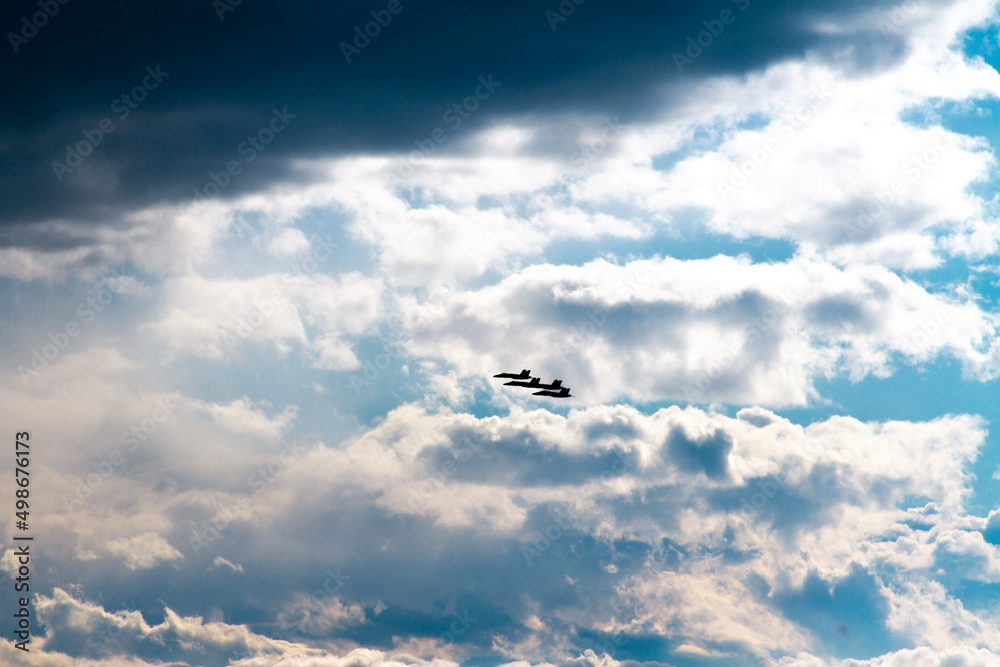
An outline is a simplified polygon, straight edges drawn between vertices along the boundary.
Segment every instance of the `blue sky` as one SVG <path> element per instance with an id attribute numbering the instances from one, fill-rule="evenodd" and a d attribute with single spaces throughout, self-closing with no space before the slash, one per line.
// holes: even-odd
<path id="1" fill-rule="evenodd" d="M 17 102 L 0 109 L 0 424 L 32 435 L 32 639 L 29 652 L 16 647 L 9 613 L 0 625 L 0 663 L 37 666 L 438 667 L 955 666 L 1000 665 L 1000 233 L 996 189 L 1000 87 L 997 3 L 983 0 L 877 2 L 547 3 L 221 3 L 150 5 L 10 2 L 0 13 L 6 37 L 5 87 Z M 12 495 L 4 485 L 0 563 L 3 609 L 12 609 L 17 563 Z M 491 376 L 521 369 L 571 388 L 571 398 L 540 397 Z"/>

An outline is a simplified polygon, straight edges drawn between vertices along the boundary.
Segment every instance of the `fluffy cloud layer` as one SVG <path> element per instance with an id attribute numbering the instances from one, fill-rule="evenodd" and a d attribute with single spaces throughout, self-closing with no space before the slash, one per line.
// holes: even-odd
<path id="1" fill-rule="evenodd" d="M 920 364 L 943 354 L 959 359 L 968 375 L 983 380 L 996 377 L 1000 367 L 997 317 L 960 294 L 935 293 L 882 267 L 867 266 L 837 267 L 806 253 L 781 264 L 753 264 L 745 259 L 720 256 L 704 260 L 648 259 L 618 265 L 600 260 L 577 267 L 537 265 L 482 290 L 448 294 L 446 306 L 403 300 L 404 322 L 411 321 L 412 353 L 444 359 L 461 373 L 489 377 L 494 369 L 529 367 L 539 376 L 557 374 L 585 401 L 606 401 L 623 395 L 635 400 L 680 400 L 772 405 L 803 404 L 816 397 L 815 379 L 845 373 L 853 379 L 891 374 L 894 363 Z"/>
<path id="2" fill-rule="evenodd" d="M 25 657 L 3 642 L 0 659 L 42 665 L 455 666 L 477 660 L 522 667 L 626 667 L 670 665 L 992 665 L 1000 651 L 994 590 L 1000 582 L 1000 512 L 977 515 L 977 464 L 995 465 L 986 418 L 924 408 L 920 418 L 864 420 L 817 411 L 824 380 L 889 378 L 903 365 L 932 371 L 941 362 L 961 368 L 963 390 L 990 392 L 1000 376 L 1000 325 L 992 292 L 1000 231 L 986 186 L 995 181 L 992 146 L 955 117 L 986 114 L 1000 92 L 1000 78 L 982 59 L 965 54 L 964 35 L 995 20 L 993 2 L 965 1 L 811 11 L 785 20 L 813 38 L 810 46 L 757 35 L 770 50 L 750 72 L 724 57 L 737 31 L 772 25 L 771 9 L 735 26 L 687 70 L 645 86 L 639 110 L 598 93 L 556 87 L 537 109 L 501 101 L 522 92 L 511 77 L 476 117 L 432 152 L 425 148 L 441 110 L 422 97 L 420 134 L 326 151 L 312 145 L 349 132 L 299 123 L 311 143 L 277 146 L 220 197 L 193 207 L 125 184 L 99 216 L 54 205 L 23 215 L 0 256 L 14 355 L 3 355 L 0 402 L 44 444 L 32 461 L 33 525 L 45 550 L 36 561 L 38 650 Z M 489 376 L 523 367 L 572 387 L 574 400 L 541 403 Z M 65 326 L 61 306 L 85 331 L 30 374 L 20 369 Z M 107 288 L 113 299 L 93 324 L 74 307 Z M 98 157 L 79 175 L 107 187 L 115 170 Z M 572 20 L 585 27 L 610 10 L 587 4 Z M 367 395 L 350 391 L 355 376 L 380 378 Z M 547 37 L 588 42 L 568 24 Z M 7 543 L 0 566 L 10 576 L 17 563 Z"/>
<path id="3" fill-rule="evenodd" d="M 996 252 L 999 235 L 988 203 L 969 190 L 992 169 L 985 141 L 945 129 L 936 120 L 943 104 L 986 99 L 1000 93 L 1000 80 L 990 67 L 957 51 L 954 36 L 988 19 L 990 4 L 971 0 L 930 13 L 915 11 L 894 28 L 911 46 L 889 69 L 854 73 L 814 58 L 777 64 L 744 79 L 712 78 L 654 119 L 628 125 L 585 116 L 560 125 L 546 117 L 509 120 L 465 136 L 447 153 L 309 159 L 295 165 L 308 179 L 200 207 L 158 206 L 133 214 L 144 220 L 142 239 L 107 232 L 93 251 L 108 261 L 127 261 L 162 278 L 152 293 L 159 312 L 148 326 L 174 354 L 233 361 L 246 340 L 263 343 L 279 356 L 300 347 L 312 368 L 347 372 L 361 367 L 354 339 L 411 315 L 431 285 L 458 290 L 447 312 L 412 330 L 410 352 L 442 361 L 460 376 L 523 363 L 573 377 L 584 399 L 691 400 L 798 406 L 816 398 L 815 379 L 847 373 L 852 379 L 890 374 L 894 363 L 920 364 L 944 356 L 957 358 L 970 378 L 994 379 L 999 367 L 995 316 L 976 305 L 976 296 L 953 286 L 926 287 L 892 270 L 933 267 L 952 256 L 978 262 Z M 775 266 L 725 258 L 607 263 L 599 259 L 521 268 L 566 242 L 629 242 L 640 250 L 642 238 L 687 230 L 694 215 L 718 235 L 781 238 L 799 249 L 795 259 Z M 251 277 L 219 274 L 209 253 L 249 219 L 262 220 L 253 243 L 275 256 L 303 258 L 310 242 L 299 226 L 315 210 L 336 211 L 356 248 L 374 253 L 376 274 L 312 272 L 259 272 Z M 50 251 L 1 250 L 9 276 L 54 279 L 101 263 L 78 248 L 63 263 Z M 566 151 L 544 149 L 552 131 Z"/>
<path id="4" fill-rule="evenodd" d="M 382 287 L 379 279 L 369 279 L 357 274 L 347 274 L 335 280 L 325 276 L 305 276 L 287 274 L 262 276 L 251 280 L 214 280 L 192 275 L 169 281 L 164 285 L 164 315 L 152 328 L 174 350 L 212 359 L 234 356 L 245 341 L 259 341 L 271 343 L 278 354 L 288 352 L 290 343 L 301 343 L 311 350 L 314 367 L 335 370 L 348 370 L 361 365 L 343 336 L 364 332 L 379 316 Z"/>
<path id="5" fill-rule="evenodd" d="M 628 124 L 609 122 L 607 116 L 571 117 L 561 124 L 546 116 L 503 120 L 449 144 L 450 152 L 420 151 L 385 158 L 362 155 L 296 161 L 304 181 L 201 206 L 157 205 L 132 214 L 143 231 L 108 229 L 72 250 L 31 252 L 17 246 L 0 250 L 4 275 L 53 279 L 101 262 L 130 260 L 158 273 L 205 257 L 214 239 L 242 216 L 262 213 L 288 221 L 313 206 L 332 207 L 348 215 L 355 238 L 374 247 L 386 277 L 394 283 L 414 285 L 474 278 L 489 270 L 503 270 L 512 260 L 534 257 L 559 239 L 636 238 L 656 224 L 674 228 L 691 208 L 706 212 L 708 229 L 739 238 L 762 236 L 813 244 L 839 262 L 865 260 L 903 268 L 930 267 L 952 254 L 978 259 L 996 252 L 999 236 L 988 206 L 968 188 L 989 176 L 993 161 L 985 141 L 945 129 L 936 121 L 944 104 L 994 99 L 1000 91 L 1000 79 L 991 67 L 958 51 L 955 36 L 990 20 L 992 3 L 970 0 L 928 11 L 920 8 L 894 29 L 908 41 L 904 55 L 883 69 L 852 71 L 815 58 L 775 64 L 743 79 L 715 77 L 689 89 L 657 117 Z M 291 252 L 302 245 L 302 237 L 276 234 L 269 243 L 273 252 Z"/>
<path id="6" fill-rule="evenodd" d="M 864 423 L 842 416 L 802 427 L 761 408 L 741 410 L 736 417 L 674 407 L 646 415 L 628 406 L 597 406 L 563 415 L 513 408 L 508 416 L 481 418 L 407 404 L 341 447 L 262 455 L 237 467 L 262 482 L 223 489 L 208 475 L 176 480 L 167 497 L 149 497 L 141 469 L 123 472 L 74 510 L 75 523 L 85 525 L 99 516 L 116 526 L 112 540 L 79 528 L 65 533 L 63 518 L 53 515 L 45 525 L 62 533 L 81 564 L 56 578 L 91 586 L 87 563 L 119 559 L 125 589 L 170 570 L 187 587 L 205 586 L 210 577 L 238 577 L 241 591 L 218 592 L 221 608 L 275 594 L 260 576 L 280 557 L 285 566 L 276 600 L 282 614 L 253 622 L 253 632 L 350 651 L 366 636 L 399 650 L 418 645 L 422 651 L 461 658 L 488 647 L 511 659 L 581 651 L 606 644 L 621 655 L 641 656 L 638 639 L 656 637 L 672 654 L 775 657 L 831 645 L 843 625 L 861 650 L 927 645 L 942 650 L 970 641 L 1000 649 L 1000 634 L 948 591 L 961 581 L 1000 582 L 1000 551 L 983 537 L 988 521 L 967 516 L 969 469 L 986 438 L 982 420 L 961 415 L 927 422 Z M 220 621 L 205 624 L 169 609 L 160 626 L 134 614 L 130 655 L 188 660 L 186 650 L 235 657 L 242 651 L 267 653 L 267 641 Z M 55 609 L 82 604 L 61 591 L 44 608 L 47 649 L 100 657 L 81 643 L 95 628 Z M 198 417 L 196 411 L 181 413 L 158 447 L 170 449 Z M 850 596 L 866 598 L 871 618 L 862 626 L 851 619 Z M 467 585 L 481 567 L 495 572 L 494 584 Z M 222 423 L 201 433 L 202 443 L 226 434 Z M 198 632 L 229 637 L 212 650 Z M 398 627 L 392 617 L 403 610 L 416 622 Z M 288 544 L 309 543 L 309 550 L 289 551 Z M 802 612 L 821 602 L 822 616 Z M 149 530 L 151 516 L 161 517 L 154 533 Z"/>

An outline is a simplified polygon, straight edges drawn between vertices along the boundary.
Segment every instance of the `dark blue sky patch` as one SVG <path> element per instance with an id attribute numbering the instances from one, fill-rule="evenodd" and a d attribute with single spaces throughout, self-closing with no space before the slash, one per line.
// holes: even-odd
<path id="1" fill-rule="evenodd" d="M 716 430 L 714 433 L 697 438 L 690 437 L 681 426 L 675 426 L 668 437 L 666 444 L 666 451 L 672 461 L 682 469 L 688 472 L 704 472 L 709 478 L 718 479 L 726 477 L 728 473 L 728 457 L 733 445 L 730 435 L 721 430 Z"/>
<path id="2" fill-rule="evenodd" d="M 890 606 L 878 591 L 878 583 L 873 575 L 854 562 L 848 575 L 842 579 L 830 581 L 823 579 L 815 572 L 809 572 L 801 589 L 772 593 L 774 604 L 786 617 L 810 630 L 828 653 L 838 658 L 851 657 L 862 659 L 876 656 L 905 647 L 904 643 L 885 628 Z"/>

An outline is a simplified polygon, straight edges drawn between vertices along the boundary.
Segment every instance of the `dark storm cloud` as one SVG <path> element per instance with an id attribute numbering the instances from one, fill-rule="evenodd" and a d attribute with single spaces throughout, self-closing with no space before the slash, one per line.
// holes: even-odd
<path id="1" fill-rule="evenodd" d="M 812 27 L 816 18 L 839 23 L 872 3 L 815 0 L 792 7 L 753 0 L 701 3 L 644 1 L 622 4 L 590 0 L 577 6 L 563 21 L 550 23 L 545 11 L 560 11 L 556 0 L 461 4 L 400 0 L 397 14 L 386 14 L 388 3 L 265 3 L 246 0 L 224 12 L 210 0 L 169 3 L 51 3 L 55 15 L 35 20 L 41 28 L 26 27 L 41 10 L 36 2 L 6 3 L 0 18 L 5 37 L 4 88 L 8 102 L 0 111 L 0 195 L 5 201 L 0 221 L 23 224 L 58 217 L 116 223 L 121 213 L 156 201 L 188 199 L 232 159 L 242 167 L 221 196 L 227 197 L 283 179 L 302 178 L 289 167 L 290 158 L 358 151 L 404 150 L 442 124 L 442 113 L 476 91 L 480 75 L 502 83 L 461 128 L 462 132 L 500 117 L 562 113 L 618 116 L 624 121 L 640 119 L 663 107 L 663 84 L 681 87 L 709 74 L 745 72 L 813 51 L 852 67 L 872 67 L 902 54 L 900 37 L 880 35 L 875 24 L 842 36 L 818 35 Z M 274 108 L 296 116 L 252 163 L 243 162 L 238 146 L 269 123 Z M 58 180 L 51 163 L 66 160 L 67 148 L 95 134 L 104 118 L 114 126 L 75 170 Z M 699 55 L 679 69 L 672 56 L 716 21 L 724 9 L 734 17 Z M 356 29 L 373 20 L 372 11 L 392 18 L 348 63 L 340 43 L 353 41 Z M 27 245 L 38 243 L 15 227 L 12 242 Z M 129 95 L 143 85 L 139 102 Z"/>

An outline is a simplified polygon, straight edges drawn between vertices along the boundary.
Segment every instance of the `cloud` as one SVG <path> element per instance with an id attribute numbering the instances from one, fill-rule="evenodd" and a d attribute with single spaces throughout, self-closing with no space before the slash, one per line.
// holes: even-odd
<path id="1" fill-rule="evenodd" d="M 21 244 L 26 223 L 76 219 L 80 224 L 114 217 L 117 229 L 130 229 L 122 214 L 162 200 L 191 199 L 194 188 L 203 188 L 234 159 L 243 169 L 228 181 L 222 196 L 235 196 L 299 176 L 290 163 L 303 154 L 414 150 L 414 142 L 440 127 L 459 133 L 499 118 L 575 110 L 642 118 L 668 99 L 658 89 L 666 83 L 678 92 L 707 76 L 722 73 L 743 74 L 813 50 L 828 55 L 851 48 L 867 69 L 886 65 L 906 35 L 873 41 L 874 25 L 855 24 L 855 29 L 837 34 L 815 28 L 818 16 L 846 20 L 858 13 L 828 1 L 802 8 L 754 6 L 683 75 L 670 67 L 648 67 L 649 62 L 666 62 L 718 14 L 677 2 L 591 8 L 576 12 L 563 28 L 553 31 L 541 5 L 520 2 L 500 7 L 433 8 L 401 14 L 350 64 L 337 45 L 352 40 L 353 28 L 373 19 L 365 8 L 349 6 L 275 12 L 244 6 L 223 20 L 197 2 L 186 2 L 171 17 L 118 2 L 112 22 L 78 12 L 73 21 L 53 19 L 40 36 L 16 54 L 11 88 L 20 98 L 37 100 L 32 112 L 10 112 L 2 120 L 5 153 L 32 156 L 3 172 L 6 219 L 19 223 L 15 242 Z M 502 88 L 458 129 L 449 125 L 443 114 L 475 92 L 478 75 L 491 75 L 516 91 Z M 126 47 L 128 57 L 116 60 L 100 53 L 89 54 L 71 76 L 52 72 L 42 54 L 58 59 L 81 53 L 81 36 Z M 238 147 L 266 125 L 275 105 L 296 118 L 246 164 Z M 245 54 L 238 67 L 219 58 L 263 30 L 296 37 L 279 39 L 272 54 Z M 120 103 L 146 77 L 146 66 L 165 72 L 160 83 L 130 110 Z M 88 139 L 85 130 L 98 137 L 82 148 L 83 163 L 59 181 L 51 166 Z M 414 39 L 427 44 L 449 44 L 448 53 L 464 53 L 461 62 L 443 59 L 438 49 L 413 50 Z M 139 42 L 129 38 L 152 20 L 161 22 L 161 33 Z M 20 25 L 21 11 L 13 6 L 5 15 L 6 25 Z M 39 80 L 65 92 L 55 97 L 42 95 Z M 377 102 L 359 109 L 343 101 L 365 97 Z M 104 118 L 114 127 L 106 136 L 94 132 Z M 331 48 L 317 51 L 304 45 L 330 41 Z M 478 31 L 453 30 L 454 25 L 479 25 Z M 149 154 L 172 156 L 151 166 Z M 190 37 L 191 45 L 179 48 L 178 35 Z M 374 79 L 396 82 L 373 90 Z M 258 71 L 252 81 L 240 73 Z M 607 25 L 624 27 L 609 34 Z"/>
<path id="2" fill-rule="evenodd" d="M 99 17 L 65 5 L 13 60 L 10 90 L 31 103 L 0 115 L 0 270 L 11 345 L 0 399 L 45 448 L 32 462 L 33 529 L 46 550 L 36 565 L 38 643 L 30 664 L 361 665 L 631 667 L 750 661 L 779 664 L 991 664 L 1000 645 L 988 596 L 1000 578 L 998 512 L 978 512 L 991 496 L 988 420 L 961 401 L 991 389 L 1000 375 L 1000 340 L 992 281 L 1000 233 L 989 192 L 996 167 L 985 119 L 1000 91 L 990 60 L 970 55 L 969 38 L 994 40 L 996 5 L 982 0 L 852 5 L 818 0 L 793 7 L 726 1 L 737 19 L 714 32 L 715 10 L 690 3 L 582 4 L 554 25 L 543 4 L 405 8 L 348 64 L 338 44 L 380 11 L 376 6 L 272 7 L 243 3 L 220 18 L 209 4 L 180 3 L 169 12 L 115 2 Z M 51 168 L 92 131 L 148 63 L 171 73 L 60 181 Z M 60 309 L 96 291 L 123 295 L 70 346 L 59 345 Z M 947 400 L 864 400 L 875 378 L 900 388 L 911 371 L 941 383 Z M 543 401 L 489 376 L 522 368 L 573 388 L 573 400 Z M 274 138 L 249 161 L 241 146 L 266 129 Z M 675 58 L 703 35 L 713 38 L 688 62 Z M 16 573 L 16 554 L 6 546 L 0 567 Z M 358 374 L 371 381 L 368 393 L 347 391 Z M 44 64 L 66 60 L 80 71 L 53 72 Z M 80 49 L 82 38 L 121 49 Z M 22 658 L 4 641 L 0 661 Z M 270 49 L 245 48 L 266 32 Z M 864 417 L 835 413 L 863 403 Z"/>
<path id="3" fill-rule="evenodd" d="M 948 229 L 963 220 L 974 226 L 985 213 L 981 200 L 966 192 L 971 185 L 988 177 L 994 161 L 984 142 L 951 133 L 936 125 L 922 127 L 900 121 L 904 114 L 929 110 L 945 100 L 992 98 L 1000 92 L 1000 81 L 993 70 L 975 62 L 963 63 L 950 52 L 942 61 L 902 63 L 898 70 L 878 74 L 870 80 L 841 80 L 828 70 L 798 63 L 779 66 L 739 86 L 741 94 L 786 93 L 759 109 L 768 120 L 763 128 L 722 127 L 719 145 L 686 158 L 660 177 L 656 190 L 640 191 L 633 184 L 650 183 L 650 178 L 605 174 L 578 188 L 581 198 L 641 201 L 649 211 L 693 205 L 709 212 L 708 228 L 738 237 L 759 236 L 790 239 L 830 250 L 830 257 L 846 264 L 866 259 L 904 268 L 936 266 L 941 260 L 932 241 L 927 248 L 927 230 Z M 922 79 L 914 81 L 911 70 L 921 71 Z M 928 90 L 936 76 L 943 84 Z M 850 136 L 850 146 L 841 145 Z"/>
<path id="4" fill-rule="evenodd" d="M 147 591 L 156 566 L 166 563 L 188 590 L 159 624 L 132 615 L 111 621 L 68 594 L 38 606 L 49 633 L 45 650 L 98 658 L 86 646 L 86 637 L 111 622 L 130 656 L 205 663 L 249 655 L 292 656 L 267 644 L 261 636 L 307 638 L 344 652 L 360 646 L 415 646 L 456 657 L 478 655 L 496 644 L 505 655 L 540 661 L 553 654 L 572 655 L 622 636 L 616 657 L 641 659 L 640 637 L 661 642 L 666 653 L 685 644 L 711 652 L 765 656 L 816 648 L 820 618 L 800 613 L 780 600 L 812 600 L 814 591 L 865 584 L 869 601 L 885 610 L 864 637 L 878 645 L 886 635 L 945 648 L 967 636 L 992 646 L 994 639 L 975 611 L 965 610 L 939 581 L 995 580 L 996 547 L 978 537 L 987 521 L 967 518 L 969 470 L 985 439 L 985 424 L 974 416 L 952 416 L 924 422 L 871 422 L 837 416 L 802 427 L 760 407 L 731 416 L 674 406 L 647 414 L 627 405 L 595 406 L 562 414 L 513 407 L 506 416 L 481 417 L 408 403 L 337 447 L 315 446 L 270 472 L 276 456 L 242 447 L 191 474 L 175 471 L 170 486 L 150 495 L 151 481 L 112 478 L 72 515 L 53 509 L 39 529 L 54 555 L 77 563 L 52 579 L 89 591 L 96 585 L 87 563 L 123 559 L 115 590 Z M 266 598 L 280 611 L 261 615 L 247 628 L 193 619 L 201 590 L 211 590 L 220 610 Z M 192 439 L 187 414 L 158 446 L 174 452 L 185 440 L 226 452 L 228 431 L 210 422 Z M 332 595 L 314 596 L 335 566 L 347 575 Z M 444 641 L 455 613 L 474 618 L 463 635 Z M 837 592 L 831 617 L 848 624 L 853 607 Z M 218 536 L 192 552 L 189 539 L 216 525 Z M 71 606 L 96 624 L 56 621 Z M 263 466 L 266 484 L 249 486 L 246 475 Z M 905 586 L 915 578 L 937 587 L 935 595 Z M 926 507 L 899 509 L 916 493 L 928 499 Z M 761 634 L 760 618 L 781 632 Z M 226 576 L 240 576 L 241 586 L 225 585 Z M 484 582 L 470 593 L 465 581 Z"/>
<path id="5" fill-rule="evenodd" d="M 218 556 L 213 560 L 213 564 L 219 567 L 224 566 L 229 568 L 235 572 L 243 573 L 244 571 L 242 565 L 233 563 L 220 556 Z"/>
<path id="6" fill-rule="evenodd" d="M 770 405 L 801 405 L 819 397 L 813 383 L 819 378 L 844 373 L 856 381 L 869 375 L 888 377 L 897 363 L 921 364 L 943 354 L 960 359 L 968 375 L 987 381 L 1000 372 L 996 317 L 958 295 L 936 294 L 883 268 L 868 266 L 835 267 L 807 253 L 785 262 L 764 264 L 723 256 L 703 260 L 647 259 L 617 265 L 601 259 L 579 267 L 536 265 L 480 290 L 451 293 L 447 305 L 431 305 L 410 297 L 399 301 L 404 323 L 408 323 L 410 353 L 445 360 L 461 374 L 490 377 L 497 369 L 526 367 L 547 380 L 558 376 L 583 402 L 600 402 L 624 395 L 636 400 L 685 400 Z"/>
<path id="7" fill-rule="evenodd" d="M 798 58 L 750 59 L 744 42 L 737 59 L 727 36 L 699 62 L 698 76 L 680 77 L 659 69 L 657 82 L 642 74 L 641 102 L 624 109 L 610 101 L 604 77 L 598 94 L 589 79 L 577 90 L 593 103 L 567 108 L 572 93 L 555 102 L 524 78 L 518 80 L 522 106 L 503 101 L 503 87 L 487 102 L 496 104 L 458 130 L 441 149 L 413 151 L 451 106 L 448 96 L 426 107 L 407 91 L 410 132 L 387 140 L 385 130 L 323 153 L 306 149 L 302 139 L 317 131 L 318 120 L 301 120 L 241 175 L 219 197 L 196 209 L 174 196 L 124 196 L 117 222 L 97 228 L 53 211 L 18 227 L 0 256 L 4 275 L 53 281 L 102 263 L 129 260 L 156 274 L 199 258 L 243 215 L 258 213 L 292 215 L 316 204 L 343 215 L 355 239 L 376 247 L 379 264 L 392 284 L 409 285 L 472 279 L 489 271 L 506 272 L 515 259 L 536 256 L 556 239 L 639 238 L 658 226 L 676 231 L 693 209 L 704 212 L 709 231 L 738 238 L 758 236 L 814 245 L 840 264 L 863 258 L 906 269 L 937 267 L 948 252 L 979 259 L 997 252 L 991 209 L 969 187 L 988 178 L 993 162 L 985 140 L 945 130 L 936 119 L 943 104 L 993 99 L 1000 93 L 1000 77 L 982 61 L 965 56 L 956 46 L 956 36 L 990 21 L 992 5 L 981 0 L 967 0 L 918 11 L 875 41 L 888 51 L 863 66 L 852 58 L 863 52 L 875 57 L 867 41 L 880 21 L 894 21 L 891 6 L 871 6 L 853 15 L 845 8 L 754 8 L 753 20 L 732 25 L 745 36 L 777 20 L 784 36 L 796 26 L 823 44 L 837 42 L 854 56 L 812 48 Z M 273 228 L 262 246 L 271 255 L 295 254 L 306 246 L 301 229 Z M 186 123 L 249 122 L 244 112 L 224 121 L 221 109 L 191 111 Z M 690 9 L 660 6 L 644 10 L 644 22 L 671 10 L 670 34 Z M 582 28 L 609 9 L 575 14 L 574 24 Z M 40 226 L 56 232 L 68 247 L 50 247 Z M 231 157 L 245 131 L 235 132 L 225 157 Z M 571 33 L 545 36 L 553 48 Z M 213 139 L 202 144 L 208 152 L 224 150 Z M 344 119 L 371 129 L 374 119 Z M 768 50 L 784 43 L 769 32 Z M 162 120 L 138 113 L 136 124 Z M 727 66 L 707 65 L 727 53 Z M 614 48 L 597 59 L 622 57 Z M 462 79 L 454 72 L 445 89 Z M 662 34 L 656 48 L 670 48 Z M 679 49 L 688 35 L 677 34 Z"/>
<path id="8" fill-rule="evenodd" d="M 528 599 L 547 600 L 546 621 L 636 635 L 670 636 L 674 641 L 712 641 L 705 649 L 723 651 L 730 645 L 755 653 L 806 648 L 811 636 L 800 615 L 778 606 L 745 578 L 761 578 L 771 588 L 793 597 L 809 590 L 809 576 L 844 581 L 843 563 L 855 560 L 865 577 L 886 562 L 929 578 L 938 570 L 933 561 L 907 561 L 908 540 L 886 541 L 908 514 L 896 505 L 914 493 L 929 496 L 941 509 L 926 519 L 942 527 L 931 535 L 931 549 L 948 550 L 965 567 L 949 567 L 955 576 L 975 577 L 982 550 L 955 550 L 947 527 L 958 525 L 968 493 L 963 470 L 984 439 L 981 422 L 966 416 L 921 423 L 894 422 L 866 424 L 842 416 L 802 428 L 772 414 L 752 422 L 677 407 L 644 416 L 628 406 L 588 408 L 562 417 L 543 411 L 513 411 L 507 418 L 483 418 L 445 412 L 432 414 L 411 405 L 390 413 L 384 422 L 339 450 L 316 450 L 278 481 L 267 512 L 254 516 L 255 532 L 268 534 L 293 506 L 308 514 L 294 533 L 320 520 L 338 535 L 364 515 L 371 545 L 355 544 L 353 555 L 338 549 L 326 557 L 343 560 L 345 572 L 390 572 L 394 558 L 371 560 L 390 533 L 404 531 L 410 570 L 423 573 L 391 596 L 383 584 L 353 579 L 331 613 L 341 619 L 349 606 L 376 595 L 395 607 L 426 609 L 420 590 L 450 591 L 455 559 L 482 559 L 461 567 L 494 567 L 507 589 L 523 587 Z M 592 602 L 586 609 L 551 603 L 555 588 L 538 579 L 570 565 L 573 552 L 586 546 L 592 556 L 564 571 Z M 685 442 L 724 443 L 726 466 L 709 477 L 677 443 L 681 432 Z M 930 625 L 901 628 L 914 642 L 928 641 Z M 760 616 L 768 615 L 784 634 L 758 634 Z M 527 611 L 519 604 L 505 604 L 507 614 L 527 620 Z M 891 603 L 882 601 L 886 611 L 872 638 L 884 633 Z M 434 535 L 430 543 L 416 540 L 408 527 Z M 457 550 L 443 563 L 433 563 L 440 550 Z M 869 594 L 881 601 L 887 593 L 876 586 Z M 367 499 L 372 498 L 383 513 L 373 515 Z M 628 557 L 630 542 L 645 557 Z M 676 609 L 676 617 L 663 618 L 663 608 Z M 511 554 L 496 561 L 495 552 Z"/>
<path id="9" fill-rule="evenodd" d="M 191 401 L 192 407 L 209 415 L 215 423 L 235 434 L 246 434 L 271 439 L 277 438 L 294 422 L 298 412 L 297 406 L 286 406 L 282 412 L 269 419 L 263 410 L 273 406 L 264 401 L 257 409 L 246 396 L 226 404 L 215 404 L 198 401 Z"/>
<path id="10" fill-rule="evenodd" d="M 347 667 L 354 665 L 361 667 L 457 667 L 457 663 L 441 658 L 424 658 L 402 653 L 391 655 L 381 651 L 366 649 L 357 649 L 342 656 L 329 655 L 320 657 L 306 657 L 292 656 L 275 659 L 264 657 L 248 658 L 234 664 L 234 667 Z"/>
<path id="11" fill-rule="evenodd" d="M 77 655 L 99 659 L 125 653 L 133 658 L 155 662 L 178 657 L 185 664 L 221 665 L 245 655 L 280 655 L 286 653 L 312 655 L 319 653 L 303 646 L 259 636 L 251 632 L 244 626 L 215 622 L 205 622 L 199 617 L 182 617 L 166 607 L 163 623 L 149 625 L 139 611 L 108 612 L 98 605 L 78 599 L 57 587 L 51 596 L 38 596 L 36 606 L 39 621 L 48 629 L 40 644 L 46 653 Z"/>
<path id="12" fill-rule="evenodd" d="M 366 622 L 365 610 L 362 606 L 354 604 L 345 604 L 335 598 L 320 599 L 302 594 L 296 594 L 292 601 L 284 606 L 277 616 L 278 623 L 283 627 L 293 626 L 300 632 L 317 636 L 329 636 L 332 630 L 345 626 L 362 624 Z"/>
<path id="13" fill-rule="evenodd" d="M 927 647 L 904 649 L 868 660 L 838 660 L 824 659 L 804 653 L 796 656 L 783 658 L 775 664 L 781 667 L 853 667 L 993 667 L 1000 663 L 1000 656 L 995 652 L 985 648 L 969 646 L 956 646 L 941 650 Z"/>
<path id="14" fill-rule="evenodd" d="M 130 570 L 147 569 L 154 567 L 160 563 L 182 559 L 183 555 L 156 533 L 149 532 L 129 538 L 124 538 L 112 541 L 107 544 L 108 551 L 122 560 Z"/>
<path id="15" fill-rule="evenodd" d="M 164 287 L 162 314 L 152 328 L 173 351 L 216 360 L 235 357 L 247 342 L 269 343 L 278 354 L 287 354 L 295 343 L 312 352 L 314 367 L 335 370 L 350 370 L 361 365 L 344 336 L 361 334 L 375 323 L 381 311 L 381 280 L 352 273 L 333 278 L 323 275 L 270 274 L 247 280 L 217 280 L 191 275 L 169 280 Z"/>

